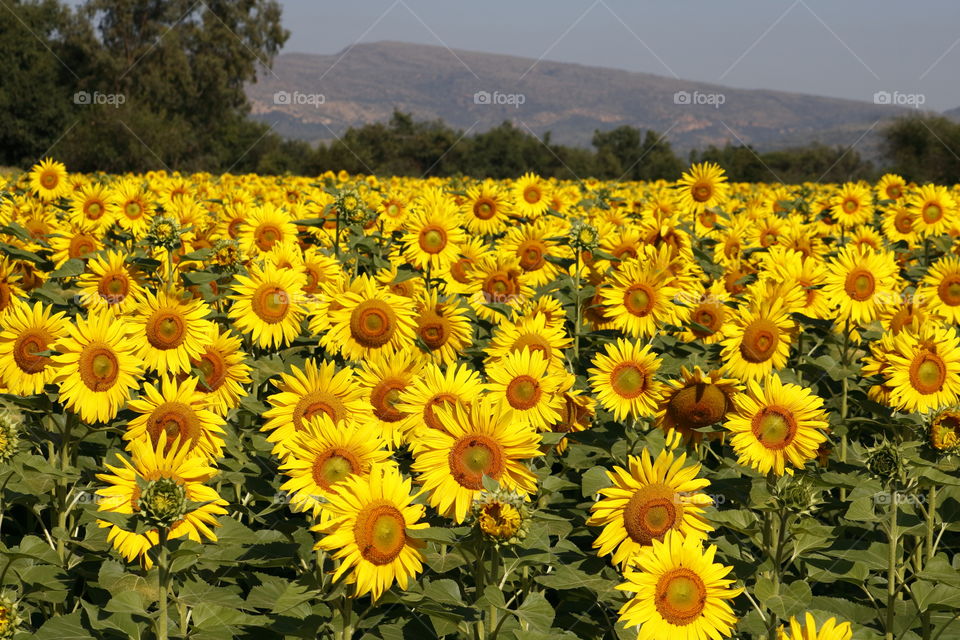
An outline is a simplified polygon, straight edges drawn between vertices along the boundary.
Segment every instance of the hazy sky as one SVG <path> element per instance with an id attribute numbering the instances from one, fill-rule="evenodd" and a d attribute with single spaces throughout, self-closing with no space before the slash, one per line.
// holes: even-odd
<path id="1" fill-rule="evenodd" d="M 452 0 L 282 0 L 285 26 L 292 34 L 283 51 L 332 54 L 356 42 L 391 40 L 448 46 L 454 48 L 626 69 L 745 88 L 765 88 L 871 101 L 876 91 L 924 94 L 926 108 L 941 110 L 960 106 L 960 0 L 702 0 L 485 0 L 478 2 Z"/>

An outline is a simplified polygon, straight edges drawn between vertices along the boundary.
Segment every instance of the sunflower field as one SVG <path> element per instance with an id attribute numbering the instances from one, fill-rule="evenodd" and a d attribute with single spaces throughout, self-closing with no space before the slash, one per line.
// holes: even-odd
<path id="1" fill-rule="evenodd" d="M 716 164 L 694 165 L 675 182 L 556 181 L 528 174 L 516 180 L 378 178 L 329 172 L 313 178 L 206 174 L 80 175 L 49 158 L 25 173 L 0 174 L 0 640 L 305 638 L 523 640 L 948 640 L 960 638 L 960 187 L 911 184 L 892 174 L 872 184 L 732 184 Z"/>

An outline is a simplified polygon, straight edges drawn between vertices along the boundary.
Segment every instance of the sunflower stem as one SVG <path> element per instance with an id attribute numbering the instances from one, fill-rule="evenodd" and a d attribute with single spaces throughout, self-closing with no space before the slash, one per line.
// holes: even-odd
<path id="1" fill-rule="evenodd" d="M 781 508 L 767 510 L 765 514 L 764 535 L 767 556 L 770 560 L 772 570 L 770 575 L 773 596 L 779 596 L 782 567 L 781 552 L 786 524 L 787 513 Z M 777 614 L 773 609 L 768 607 L 768 615 L 766 620 L 768 640 L 777 640 Z M 775 496 L 777 478 L 774 472 L 770 471 L 766 478 L 767 490 L 771 497 Z"/>
<path id="2" fill-rule="evenodd" d="M 843 432 L 841 436 L 840 451 L 840 461 L 846 463 L 848 445 L 847 422 L 849 406 L 848 401 L 849 377 L 846 372 L 849 362 L 849 357 L 848 353 L 850 324 L 849 319 L 845 322 L 843 338 L 843 347 L 841 355 L 841 362 L 845 370 L 842 382 L 841 413 L 840 419 L 843 426 Z M 847 492 L 845 488 L 840 488 L 840 498 L 841 502 L 845 501 L 847 496 Z"/>
<path id="3" fill-rule="evenodd" d="M 353 632 L 352 609 L 353 602 L 351 598 L 344 594 L 341 598 L 341 613 L 343 624 L 340 634 L 341 640 L 351 640 L 353 636 Z"/>
<path id="4" fill-rule="evenodd" d="M 169 566 L 168 529 L 164 527 L 158 529 L 159 542 L 158 543 L 160 549 L 158 563 L 159 605 L 159 611 L 157 621 L 157 636 L 158 640 L 168 640 L 168 597 L 170 573 Z"/>
<path id="5" fill-rule="evenodd" d="M 922 567 L 918 567 L 918 572 L 925 566 L 931 562 L 935 554 L 935 547 L 934 534 L 936 515 L 937 491 L 936 485 L 931 485 L 928 491 L 928 496 L 926 508 L 925 527 L 925 541 Z M 923 640 L 930 640 L 933 629 L 930 610 L 925 610 L 921 616 L 922 636 Z"/>
<path id="6" fill-rule="evenodd" d="M 575 251 L 576 254 L 575 259 L 574 287 L 573 292 L 575 307 L 574 342 L 574 364 L 579 363 L 579 347 L 581 328 L 582 315 L 581 304 L 580 263 L 581 257 L 581 251 L 578 247 Z"/>
<path id="7" fill-rule="evenodd" d="M 885 630 L 885 640 L 894 640 L 895 605 L 897 590 L 897 578 L 896 574 L 897 566 L 898 525 L 897 520 L 898 510 L 896 485 L 891 483 L 890 492 L 889 533 L 888 556 L 888 573 L 886 619 Z"/>
<path id="8" fill-rule="evenodd" d="M 166 252 L 167 270 L 167 288 L 168 292 L 172 292 L 174 288 L 174 274 L 172 252 L 169 248 Z"/>
<path id="9" fill-rule="evenodd" d="M 497 546 L 492 546 L 490 556 L 490 572 L 489 583 L 492 585 L 497 585 L 499 581 L 500 555 Z M 489 606 L 488 621 L 489 634 L 488 636 L 491 640 L 496 637 L 499 626 L 497 622 L 497 618 L 498 614 L 496 605 L 491 602 Z"/>

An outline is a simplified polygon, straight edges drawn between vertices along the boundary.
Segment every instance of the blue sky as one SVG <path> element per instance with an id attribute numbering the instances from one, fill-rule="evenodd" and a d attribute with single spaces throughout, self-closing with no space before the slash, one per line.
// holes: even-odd
<path id="1" fill-rule="evenodd" d="M 913 3 L 891 0 L 664 0 L 653 2 L 637 0 L 494 0 L 472 3 L 456 0 L 282 0 L 285 27 L 292 33 L 284 51 L 332 54 L 355 42 L 389 40 L 444 45 L 452 48 L 499 53 L 639 71 L 746 88 L 764 88 L 866 100 L 879 90 L 924 94 L 925 107 L 940 110 L 960 106 L 960 3 L 956 0 L 923 0 Z"/>

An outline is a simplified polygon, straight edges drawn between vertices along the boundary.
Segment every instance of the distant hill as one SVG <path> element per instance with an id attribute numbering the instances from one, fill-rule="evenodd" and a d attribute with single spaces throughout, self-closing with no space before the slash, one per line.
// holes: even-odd
<path id="1" fill-rule="evenodd" d="M 864 102 L 766 90 L 745 90 L 620 70 L 483 53 L 448 50 L 442 47 L 391 42 L 358 45 L 333 55 L 282 54 L 276 58 L 273 72 L 265 71 L 258 82 L 247 88 L 254 118 L 270 123 L 283 136 L 312 141 L 328 140 L 352 126 L 388 120 L 395 108 L 421 119 L 438 119 L 471 133 L 486 130 L 508 120 L 539 135 L 551 131 L 553 141 L 587 147 L 595 129 L 608 130 L 624 124 L 663 132 L 679 151 L 741 141 L 765 151 L 818 141 L 831 145 L 850 145 L 862 138 L 856 148 L 869 157 L 876 148 L 882 122 L 907 111 L 894 107 Z"/>

